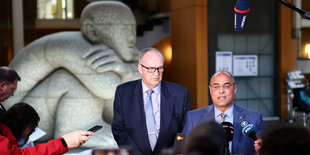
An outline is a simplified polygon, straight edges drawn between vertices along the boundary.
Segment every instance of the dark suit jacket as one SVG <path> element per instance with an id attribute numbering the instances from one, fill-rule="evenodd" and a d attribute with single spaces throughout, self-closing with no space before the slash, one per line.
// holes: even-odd
<path id="1" fill-rule="evenodd" d="M 256 112 L 252 110 L 238 106 L 235 103 L 234 108 L 233 115 L 233 120 L 234 132 L 232 144 L 232 152 L 230 153 L 237 154 L 252 154 L 255 150 L 254 145 L 254 141 L 250 138 L 242 134 L 242 128 L 241 123 L 242 121 L 246 121 L 254 125 L 256 130 L 257 135 L 261 135 L 260 134 L 264 127 L 262 115 L 260 112 Z M 206 107 L 190 111 L 187 115 L 186 123 L 183 130 L 183 133 L 187 134 L 195 125 L 204 120 L 209 120 L 214 119 L 215 116 L 214 111 L 214 105 L 211 105 Z"/>
<path id="2" fill-rule="evenodd" d="M 157 153 L 162 149 L 173 146 L 174 141 L 177 133 L 182 131 L 185 121 L 186 115 L 189 110 L 189 94 L 187 88 L 182 86 L 163 81 L 161 83 L 161 93 L 160 116 L 160 130 L 158 139 L 153 152 L 149 143 L 147 132 L 146 121 L 143 103 L 142 82 L 141 80 L 136 80 L 119 85 L 116 90 L 114 102 L 114 115 L 112 123 L 112 131 L 114 138 L 119 146 L 130 146 L 133 150 L 135 155 L 151 155 Z"/>
<path id="3" fill-rule="evenodd" d="M 4 113 L 5 111 L 6 113 L 6 110 L 2 104 L 1 102 L 0 105 L 1 108 L 0 109 L 0 114 Z"/>

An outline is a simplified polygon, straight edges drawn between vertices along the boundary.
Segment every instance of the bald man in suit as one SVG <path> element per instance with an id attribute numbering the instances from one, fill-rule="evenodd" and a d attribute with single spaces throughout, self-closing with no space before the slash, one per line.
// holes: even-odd
<path id="1" fill-rule="evenodd" d="M 250 109 L 244 108 L 234 104 L 234 97 L 236 93 L 237 89 L 237 84 L 236 84 L 233 76 L 229 72 L 223 71 L 218 71 L 211 77 L 209 89 L 213 103 L 214 104 L 209 106 L 202 108 L 190 111 L 187 115 L 186 123 L 183 130 L 183 133 L 187 134 L 195 125 L 204 120 L 210 120 L 212 119 L 219 123 L 223 121 L 232 123 L 234 128 L 233 140 L 229 144 L 229 149 L 232 154 L 253 154 L 256 149 L 256 145 L 254 148 L 254 140 L 242 134 L 243 125 L 244 127 L 248 124 L 253 124 L 256 130 L 257 135 L 260 134 L 264 127 L 262 116 L 261 112 L 257 112 Z M 225 116 L 223 119 L 221 116 L 222 112 Z M 260 139 L 255 143 L 259 143 Z"/>

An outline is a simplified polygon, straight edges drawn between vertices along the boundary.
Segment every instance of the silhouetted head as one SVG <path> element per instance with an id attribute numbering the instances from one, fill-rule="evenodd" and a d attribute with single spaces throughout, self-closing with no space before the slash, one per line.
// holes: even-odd
<path id="1" fill-rule="evenodd" d="M 275 124 L 264 130 L 261 135 L 262 139 L 262 145 L 260 150 L 260 154 L 263 155 L 282 155 L 303 154 L 310 154 L 310 133 L 308 129 L 302 126 L 295 124 L 282 124 L 278 123 L 280 124 Z"/>
<path id="2" fill-rule="evenodd" d="M 222 147 L 224 146 L 224 132 L 222 128 L 215 122 L 213 120 L 211 121 L 204 121 L 196 125 L 190 132 L 186 138 L 186 147 L 185 154 L 206 155 L 206 154 L 211 155 L 217 155 L 221 154 Z"/>
<path id="3" fill-rule="evenodd" d="M 0 118 L 1 123 L 5 125 L 10 129 L 17 140 L 21 138 L 27 139 L 25 141 L 26 143 L 30 135 L 35 129 L 38 125 L 40 118 L 38 114 L 33 107 L 25 103 L 21 102 L 15 104 L 4 113 Z"/>

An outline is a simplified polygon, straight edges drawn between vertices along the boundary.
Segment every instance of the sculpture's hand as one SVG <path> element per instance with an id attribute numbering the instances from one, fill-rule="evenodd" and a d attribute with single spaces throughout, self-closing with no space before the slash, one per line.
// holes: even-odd
<path id="1" fill-rule="evenodd" d="M 89 66 L 98 73 L 102 73 L 110 71 L 112 71 L 116 72 L 120 74 L 125 70 L 126 66 L 126 65 L 121 58 L 117 55 L 115 51 L 104 45 L 99 45 L 92 48 L 82 56 L 82 59 L 84 59 L 87 61 L 87 65 Z"/>

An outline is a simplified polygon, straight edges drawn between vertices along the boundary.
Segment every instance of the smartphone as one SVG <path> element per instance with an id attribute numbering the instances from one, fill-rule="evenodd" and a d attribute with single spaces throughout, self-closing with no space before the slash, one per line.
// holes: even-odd
<path id="1" fill-rule="evenodd" d="M 95 132 L 102 128 L 102 126 L 97 125 L 93 127 L 88 130 L 89 131 Z"/>

